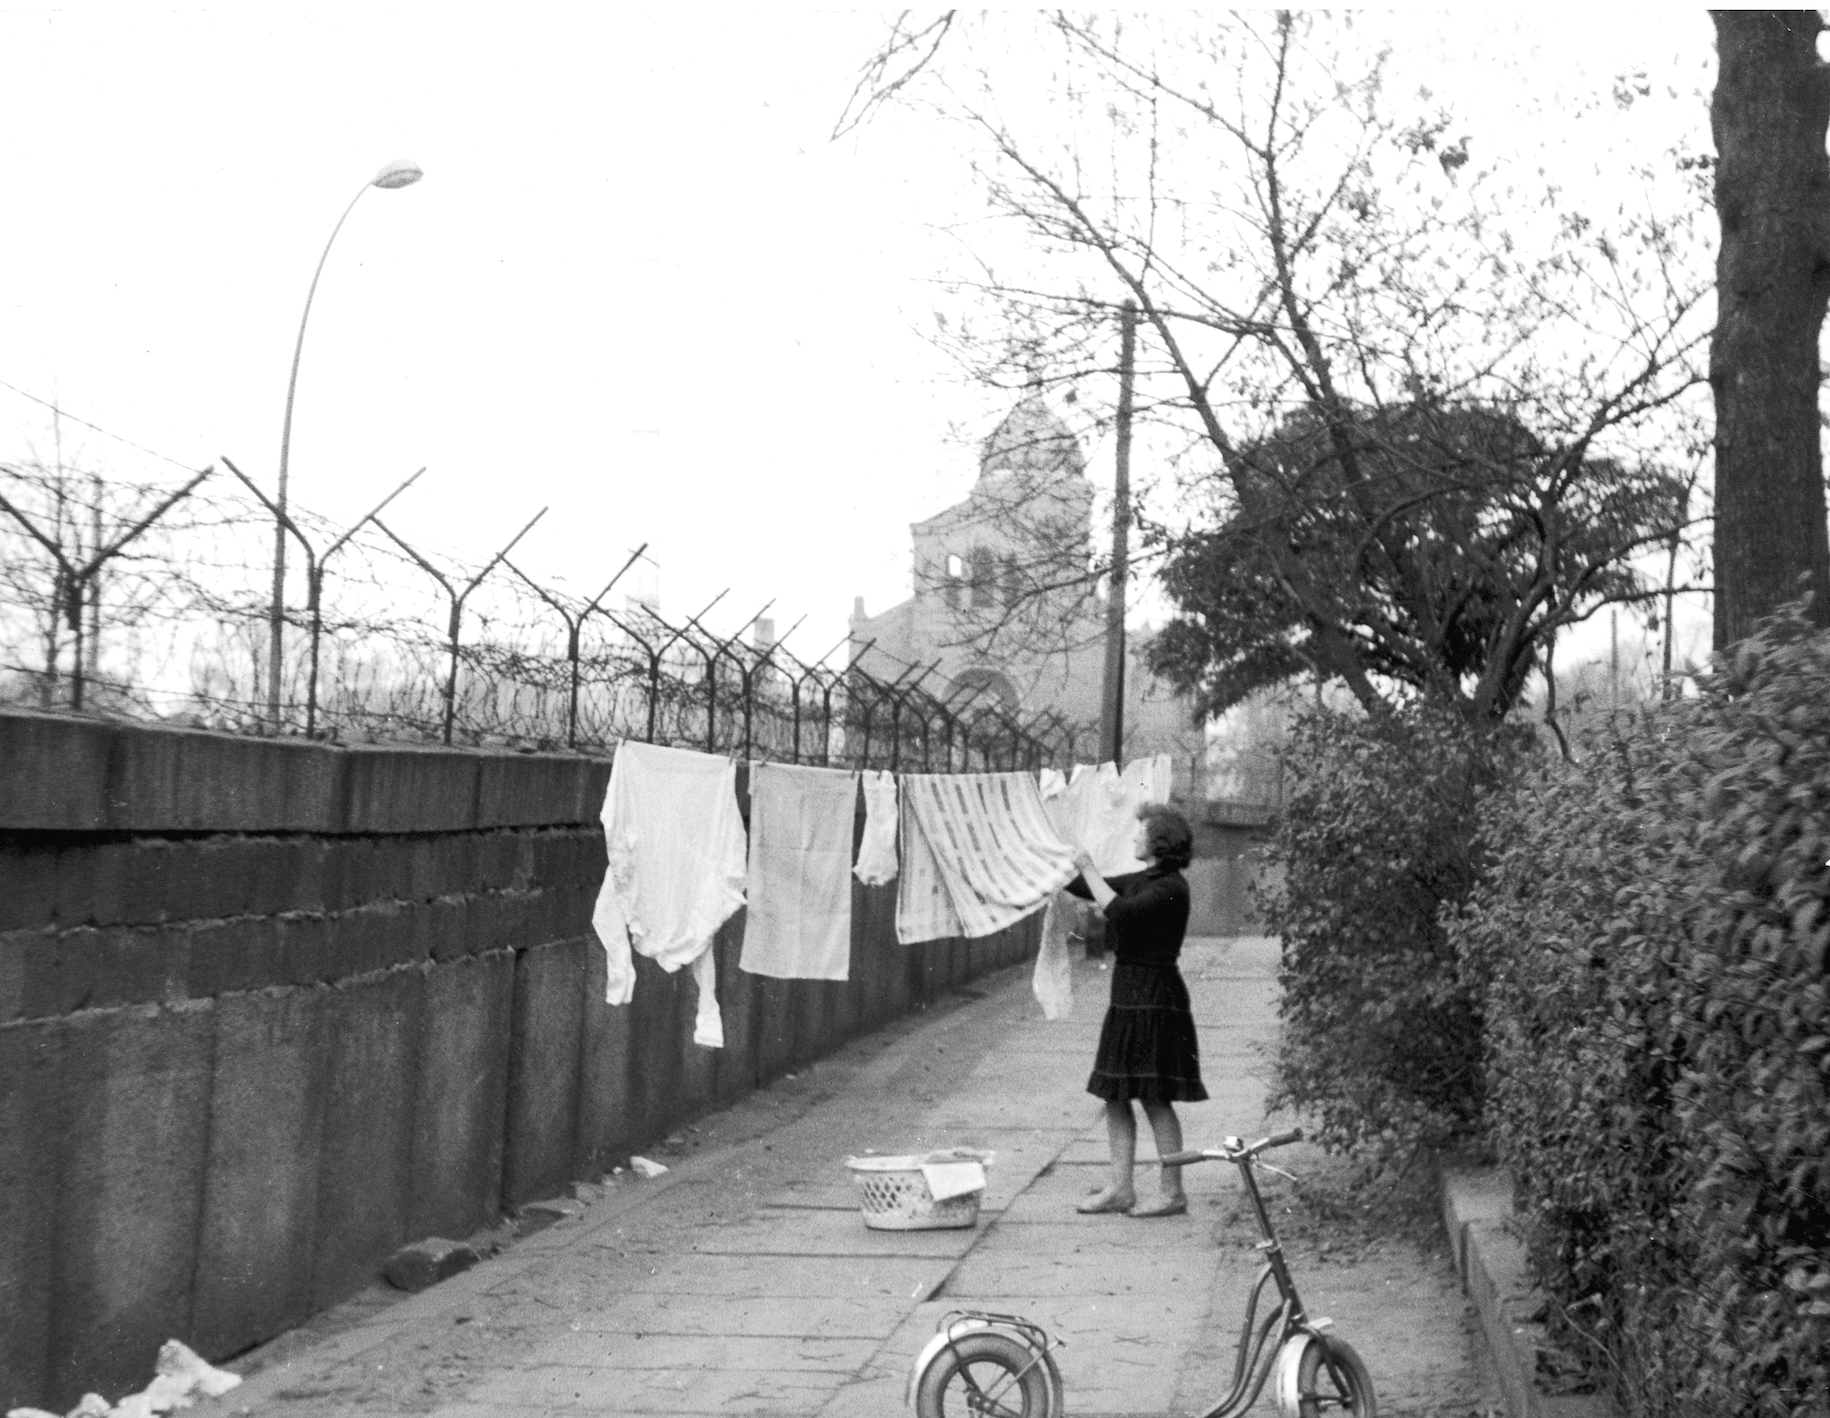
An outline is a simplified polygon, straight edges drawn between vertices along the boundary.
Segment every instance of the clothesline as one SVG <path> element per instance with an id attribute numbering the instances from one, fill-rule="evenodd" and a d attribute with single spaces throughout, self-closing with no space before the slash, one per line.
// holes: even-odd
<path id="1" fill-rule="evenodd" d="M 739 969 L 776 978 L 846 981 L 851 960 L 852 878 L 874 887 L 897 881 L 896 929 L 900 943 L 991 935 L 1042 909 L 1075 874 L 1074 848 L 1085 847 L 1105 875 L 1128 870 L 1132 820 L 1141 802 L 1167 800 L 1171 767 L 1167 755 L 1118 765 L 1077 766 L 1072 773 L 889 774 L 766 763 L 751 764 L 749 832 L 738 810 L 735 760 L 690 750 L 626 741 L 615 754 L 602 812 L 608 862 L 592 922 L 607 955 L 606 1002 L 629 1003 L 635 989 L 634 952 L 647 955 L 668 972 L 690 967 L 699 992 L 694 1042 L 722 1047 L 712 937 L 739 907 L 747 907 Z M 851 849 L 861 788 L 866 820 L 855 864 Z"/>

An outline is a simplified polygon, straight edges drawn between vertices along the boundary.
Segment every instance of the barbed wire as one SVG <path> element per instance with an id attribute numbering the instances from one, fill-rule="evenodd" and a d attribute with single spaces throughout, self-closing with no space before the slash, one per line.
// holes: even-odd
<path id="1" fill-rule="evenodd" d="M 849 638 L 810 661 L 767 632 L 767 604 L 730 634 L 712 630 L 706 619 L 723 598 L 680 620 L 632 597 L 614 605 L 610 594 L 645 546 L 591 599 L 539 582 L 511 558 L 518 535 L 478 566 L 439 554 L 414 539 L 404 519 L 380 515 L 418 472 L 356 523 L 342 526 L 295 506 L 284 512 L 227 457 L 201 471 L 107 434 L 184 477 L 145 464 L 124 474 L 29 457 L 0 462 L 0 703 L 331 742 L 407 742 L 604 752 L 626 738 L 779 761 L 907 771 L 963 771 L 1067 766 L 1096 736 L 1050 712 L 1019 716 L 977 687 L 945 685 L 936 665 L 909 664 L 872 645 L 879 673 L 836 660 Z M 306 556 L 289 584 L 277 688 L 267 670 L 272 541 L 277 522 Z"/>

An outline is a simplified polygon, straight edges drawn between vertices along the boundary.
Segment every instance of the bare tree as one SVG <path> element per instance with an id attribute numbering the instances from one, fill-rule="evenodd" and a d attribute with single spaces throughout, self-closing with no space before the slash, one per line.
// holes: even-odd
<path id="1" fill-rule="evenodd" d="M 1121 301 L 1135 300 L 1142 320 L 1137 416 L 1150 424 L 1149 455 L 1175 474 L 1157 496 L 1153 549 L 1183 612 L 1161 662 L 1216 709 L 1275 679 L 1302 671 L 1345 683 L 1369 707 L 1416 690 L 1444 698 L 1474 722 L 1503 716 L 1557 633 L 1607 604 L 1654 595 L 1642 556 L 1687 531 L 1672 471 L 1699 440 L 1699 360 L 1708 329 L 1708 279 L 1698 268 L 1691 196 L 1660 205 L 1680 177 L 1676 154 L 1650 154 L 1639 173 L 1644 196 L 1610 215 L 1581 211 L 1549 185 L 1532 192 L 1521 173 L 1482 168 L 1446 112 L 1388 91 L 1388 55 L 1341 21 L 1285 13 L 1164 23 L 1055 14 L 1044 21 L 1042 118 L 1023 123 L 1008 56 L 977 66 L 952 25 L 952 54 L 916 51 L 921 74 L 898 70 L 898 100 L 925 103 L 964 134 L 1000 227 L 1024 234 L 1020 281 L 1006 252 L 955 286 L 980 313 L 947 331 L 962 358 L 993 378 L 1040 366 L 1079 388 L 1090 420 L 1104 419 Z M 1103 568 L 1090 556 L 1055 573 L 1085 583 Z"/>

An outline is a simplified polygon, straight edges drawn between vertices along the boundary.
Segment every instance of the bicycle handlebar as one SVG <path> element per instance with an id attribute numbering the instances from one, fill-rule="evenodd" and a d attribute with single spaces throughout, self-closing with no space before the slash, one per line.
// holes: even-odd
<path id="1" fill-rule="evenodd" d="M 1168 1155 L 1160 1159 L 1162 1166 L 1181 1166 L 1203 1161 L 1223 1160 L 1236 1161 L 1250 1158 L 1263 1151 L 1301 1141 L 1304 1136 L 1302 1128 L 1296 1127 L 1260 1139 L 1249 1146 L 1237 1137 L 1227 1137 L 1219 1149 L 1188 1149 Z"/>

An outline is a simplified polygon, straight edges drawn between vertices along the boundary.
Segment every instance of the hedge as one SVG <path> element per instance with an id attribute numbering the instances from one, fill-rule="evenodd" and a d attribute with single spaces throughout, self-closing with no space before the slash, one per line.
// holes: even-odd
<path id="1" fill-rule="evenodd" d="M 1830 1007 L 1825 978 L 1830 926 L 1830 639 L 1789 614 L 1743 645 L 1697 700 L 1618 719 L 1584 748 L 1580 768 L 1543 761 L 1482 806 L 1485 871 L 1463 905 L 1447 912 L 1448 941 L 1484 1002 L 1489 1133 L 1516 1180 L 1533 1260 L 1568 1334 L 1587 1344 L 1629 1414 L 1820 1415 L 1830 1411 Z"/>
<path id="2" fill-rule="evenodd" d="M 1287 751 L 1292 783 L 1267 855 L 1284 871 L 1263 902 L 1269 931 L 1282 938 L 1282 1037 L 1270 1104 L 1295 1107 L 1314 1119 L 1323 1145 L 1388 1161 L 1478 1127 L 1484 1091 L 1480 1000 L 1465 978 L 1442 923 L 1444 907 L 1463 900 L 1475 879 L 1476 802 L 1493 744 L 1482 745 L 1455 721 L 1420 710 L 1370 717 L 1319 710 L 1298 719 Z"/>

